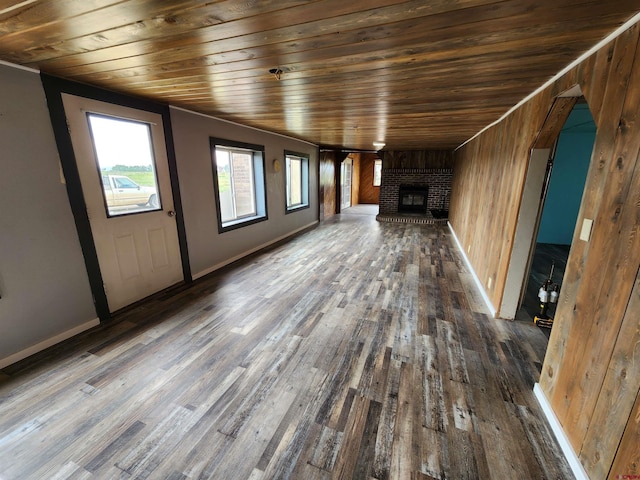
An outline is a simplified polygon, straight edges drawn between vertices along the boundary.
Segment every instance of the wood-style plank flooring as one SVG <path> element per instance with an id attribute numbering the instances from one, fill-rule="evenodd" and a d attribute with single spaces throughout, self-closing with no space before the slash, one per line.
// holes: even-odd
<path id="1" fill-rule="evenodd" d="M 446 227 L 376 222 L 373 215 L 344 212 L 311 231 L 222 270 L 188 287 L 157 297 L 118 316 L 116 320 L 0 372 L 0 479 L 253 479 L 565 479 L 573 478 L 531 392 L 541 367 L 547 338 L 532 324 L 490 319 Z"/>

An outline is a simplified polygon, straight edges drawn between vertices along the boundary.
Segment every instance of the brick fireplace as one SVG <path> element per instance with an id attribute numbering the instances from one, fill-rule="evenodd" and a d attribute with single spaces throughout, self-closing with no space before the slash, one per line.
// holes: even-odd
<path id="1" fill-rule="evenodd" d="M 411 187 L 415 189 L 426 190 L 426 207 L 423 211 L 448 211 L 453 173 L 451 168 L 433 169 L 385 169 L 383 162 L 382 178 L 379 203 L 380 214 L 389 215 L 402 213 L 400 208 L 401 202 L 400 191 L 402 186 L 404 191 Z"/>
<path id="2" fill-rule="evenodd" d="M 382 160 L 382 170 L 379 200 L 379 213 L 377 217 L 378 221 L 423 223 L 445 222 L 447 220 L 453 175 L 453 152 L 444 150 L 388 151 L 384 150 L 377 153 Z"/>

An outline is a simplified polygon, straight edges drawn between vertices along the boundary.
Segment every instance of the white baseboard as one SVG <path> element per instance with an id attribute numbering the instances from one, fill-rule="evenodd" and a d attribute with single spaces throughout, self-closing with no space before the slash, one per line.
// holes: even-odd
<path id="1" fill-rule="evenodd" d="M 2 359 L 0 359 L 0 369 L 8 366 L 52 346 L 87 330 L 95 326 L 99 325 L 100 321 L 96 318 L 48 339 Z"/>
<path id="2" fill-rule="evenodd" d="M 589 480 L 589 478 L 563 429 L 539 383 L 535 383 L 533 391 L 538 402 L 541 407 L 547 421 L 560 445 L 561 449 L 573 472 L 577 480 Z"/>
<path id="3" fill-rule="evenodd" d="M 448 225 L 456 244 L 466 263 L 478 288 L 485 303 L 491 315 L 495 318 L 496 314 L 496 309 L 492 304 L 472 265 L 467 256 L 450 222 L 447 222 Z"/>
<path id="4" fill-rule="evenodd" d="M 235 256 L 192 275 L 193 280 L 195 280 L 205 276 L 221 268 L 267 247 L 318 224 L 320 221 L 315 221 L 306 225 L 284 235 L 282 235 L 267 242 Z"/>

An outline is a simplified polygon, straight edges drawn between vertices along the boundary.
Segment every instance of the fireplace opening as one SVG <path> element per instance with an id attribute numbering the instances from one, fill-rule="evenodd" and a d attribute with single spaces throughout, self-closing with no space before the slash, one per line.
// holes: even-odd
<path id="1" fill-rule="evenodd" d="M 414 184 L 401 184 L 399 187 L 399 195 L 398 212 L 403 213 L 427 213 L 428 189 L 428 185 Z"/>

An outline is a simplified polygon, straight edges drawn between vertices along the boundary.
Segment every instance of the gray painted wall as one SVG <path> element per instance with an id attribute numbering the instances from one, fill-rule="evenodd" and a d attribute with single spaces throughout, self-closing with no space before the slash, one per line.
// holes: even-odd
<path id="1" fill-rule="evenodd" d="M 61 170 L 42 85 L 38 74 L 0 64 L 0 136 L 2 173 L 0 180 L 0 279 L 0 368 L 96 324 L 97 316 Z M 178 171 L 192 272 L 198 277 L 318 222 L 318 162 L 316 145 L 176 109 L 171 110 Z M 265 146 L 269 220 L 218 235 L 213 184 L 213 176 L 209 140 L 210 136 Z M 285 149 L 310 155 L 309 174 L 310 208 L 285 215 L 285 172 L 274 172 L 273 159 L 283 160 Z"/>
<path id="2" fill-rule="evenodd" d="M 178 109 L 171 108 L 171 118 L 189 254 L 192 274 L 196 278 L 290 234 L 318 222 L 318 162 L 316 146 L 308 143 Z M 268 221 L 262 222 L 219 234 L 218 230 L 213 182 L 212 158 L 210 148 L 210 137 L 226 139 L 265 146 L 265 164 L 266 172 Z M 309 193 L 310 207 L 290 214 L 285 214 L 285 174 L 283 167 L 279 173 L 274 171 L 273 160 L 278 158 L 284 166 L 284 150 L 309 154 Z"/>
<path id="3" fill-rule="evenodd" d="M 0 179 L 0 278 L 0 364 L 9 357 L 42 342 L 78 328 L 97 318 L 85 267 L 64 183 L 61 178 L 57 150 L 50 123 L 44 94 L 38 74 L 0 65 L 0 136 L 2 173 Z"/>

